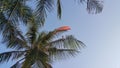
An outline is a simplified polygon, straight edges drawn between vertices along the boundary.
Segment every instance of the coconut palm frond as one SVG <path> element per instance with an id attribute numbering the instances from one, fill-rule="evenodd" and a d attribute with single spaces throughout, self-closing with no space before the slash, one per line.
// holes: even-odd
<path id="1" fill-rule="evenodd" d="M 40 67 L 45 68 L 51 68 L 51 64 L 50 66 L 49 63 L 46 63 L 49 61 L 48 56 L 48 54 L 42 50 L 39 50 L 39 48 L 36 54 L 37 58 L 36 56 L 37 60 L 35 62 L 38 67 L 38 68 L 42 68 Z M 33 66 L 33 68 L 34 68 L 34 67 Z"/>
<path id="2" fill-rule="evenodd" d="M 21 61 L 25 59 L 26 58 L 21 58 L 23 59 L 18 60 L 15 64 L 10 67 L 11 68 L 20 68 L 22 65 Z"/>
<path id="3" fill-rule="evenodd" d="M 48 41 L 49 42 L 54 36 L 55 35 L 54 32 L 50 31 L 52 32 L 46 32 L 46 34 L 44 36 L 42 41 L 45 42 L 43 41 Z"/>
<path id="4" fill-rule="evenodd" d="M 43 45 L 47 45 L 48 42 L 52 40 L 50 39 L 53 39 L 55 32 L 53 31 L 47 32 L 43 31 L 39 33 L 36 43 L 37 44 L 41 46 Z M 42 44 L 41 45 L 41 43 L 42 43 Z"/>
<path id="5" fill-rule="evenodd" d="M 43 63 L 44 67 L 45 68 L 54 68 L 48 63 Z"/>
<path id="6" fill-rule="evenodd" d="M 57 15 L 59 19 L 61 19 L 62 11 L 61 4 L 60 0 L 57 0 Z"/>
<path id="7" fill-rule="evenodd" d="M 23 56 L 25 53 L 25 51 L 12 51 L 8 52 L 0 53 L 0 63 L 6 62 L 10 60 L 10 59 L 14 60 L 19 58 Z"/>
<path id="8" fill-rule="evenodd" d="M 42 31 L 43 32 L 40 32 L 36 41 L 36 45 L 37 44 L 41 46 L 44 46 L 42 45 L 41 44 L 41 43 L 44 44 L 48 43 L 44 40 L 45 35 L 46 37 L 46 32 Z"/>
<path id="9" fill-rule="evenodd" d="M 76 56 L 76 55 L 80 52 L 75 49 L 59 49 L 55 48 L 51 48 L 48 50 L 49 52 L 50 59 L 54 61 L 55 60 L 65 59 Z"/>
<path id="10" fill-rule="evenodd" d="M 10 21 L 8 22 L 6 18 L 5 18 L 3 13 L 0 13 L 0 18 L 1 16 L 0 21 L 0 32 L 2 33 L 3 37 L 3 43 L 6 43 L 8 48 L 15 48 L 20 49 L 26 47 L 24 48 L 29 48 L 26 43 L 26 41 L 20 30 L 19 31 L 18 27 L 15 27 L 18 25 L 13 25 Z"/>
<path id="11" fill-rule="evenodd" d="M 35 14 L 36 12 L 35 16 L 36 14 L 37 18 L 39 18 L 39 22 L 43 24 L 44 26 L 45 19 L 47 16 L 47 12 L 50 12 L 53 8 L 54 1 L 52 0 L 36 0 L 37 2 L 37 6 Z"/>
<path id="12" fill-rule="evenodd" d="M 18 62 L 17 62 L 12 66 L 9 68 L 21 68 L 22 64 Z"/>
<path id="13" fill-rule="evenodd" d="M 59 36 L 57 35 L 64 32 L 65 31 L 56 32 L 56 30 L 48 32 L 44 32 L 44 31 L 40 33 L 36 42 L 37 44 L 41 46 L 41 44 L 42 42 L 42 45 L 46 45 L 56 37 Z"/>
<path id="14" fill-rule="evenodd" d="M 26 54 L 25 56 L 25 60 L 23 62 L 22 68 L 28 68 L 34 66 L 34 64 L 37 62 L 35 61 L 41 60 L 39 61 L 43 63 L 42 64 L 46 62 L 48 59 L 47 58 L 47 54 L 40 50 L 36 48 L 29 50 Z"/>
<path id="15" fill-rule="evenodd" d="M 5 13 L 8 20 L 9 21 L 7 22 L 12 21 L 12 23 L 16 24 L 16 22 L 20 21 L 18 19 L 19 17 L 17 12 L 16 14 L 16 9 L 17 9 L 19 5 L 18 4 L 20 3 L 19 0 L 14 0 L 16 1 L 7 1 L 7 4 L 5 5 L 7 10 L 3 12 Z M 9 6 L 8 7 L 8 5 L 9 5 Z"/>
<path id="16" fill-rule="evenodd" d="M 0 9 L 1 7 L 1 12 L 3 12 L 6 17 L 6 20 L 7 18 L 8 22 L 10 21 L 14 24 L 18 24 L 19 22 L 20 21 L 24 23 L 25 24 L 29 21 L 32 15 L 32 11 L 30 7 L 29 8 L 27 4 L 26 6 L 26 1 L 28 0 L 2 0 L 1 2 Z"/>
<path id="17" fill-rule="evenodd" d="M 45 64 L 46 68 L 54 68 L 50 65 L 52 64 L 46 63 Z"/>
<path id="18" fill-rule="evenodd" d="M 25 55 L 25 60 L 22 62 L 22 67 L 21 68 L 31 68 L 32 65 L 34 64 L 36 59 L 35 56 L 38 57 L 38 56 L 35 55 L 36 53 L 33 51 L 32 50 L 26 53 L 26 55 Z M 32 51 L 32 52 L 31 51 Z"/>
<path id="19" fill-rule="evenodd" d="M 77 2 L 81 4 L 82 2 L 82 4 L 85 3 L 87 4 L 87 9 L 88 13 L 95 13 L 96 14 L 102 12 L 103 8 L 103 3 L 102 5 L 103 1 L 97 0 L 77 0 Z"/>
<path id="20" fill-rule="evenodd" d="M 32 66 L 32 68 L 44 68 L 43 63 L 42 65 L 41 61 L 37 60 Z"/>
<path id="21" fill-rule="evenodd" d="M 69 36 L 63 37 L 60 39 L 54 41 L 49 44 L 48 46 L 52 47 L 63 48 L 69 48 L 72 49 L 70 48 L 76 49 L 80 49 L 86 45 L 82 42 L 78 40 L 71 35 L 67 35 Z"/>
<path id="22" fill-rule="evenodd" d="M 18 62 L 16 63 L 12 66 L 9 68 L 18 68 L 20 65 L 20 63 Z"/>
<path id="23" fill-rule="evenodd" d="M 23 4 L 19 5 L 19 8 L 17 8 L 16 13 L 18 13 L 19 17 L 19 20 L 23 22 L 23 24 L 28 24 L 26 23 L 30 24 L 29 23 L 34 17 L 33 18 L 33 13 L 31 8 L 25 5 L 21 5 Z"/>
<path id="24" fill-rule="evenodd" d="M 33 64 L 32 68 L 52 68 L 52 67 L 49 63 L 43 62 L 42 63 L 39 59 L 38 61 L 36 61 L 34 65 Z"/>
<path id="25" fill-rule="evenodd" d="M 38 29 L 38 25 L 36 23 L 32 22 L 33 23 L 29 23 L 28 32 L 26 34 L 28 42 L 32 45 L 35 43 L 37 36 Z"/>
<path id="26" fill-rule="evenodd" d="M 89 13 L 100 13 L 103 9 L 103 5 L 101 1 L 97 0 L 87 0 L 87 9 Z"/>
<path id="27" fill-rule="evenodd" d="M 10 38 L 5 38 L 6 41 L 3 41 L 3 43 L 6 43 L 8 49 L 9 48 L 13 48 L 18 50 L 21 49 L 29 49 L 30 47 L 26 44 L 28 43 L 26 43 L 22 40 L 18 38 L 14 37 L 15 38 L 11 38 L 11 36 L 7 36 Z M 9 41 L 9 39 L 10 39 L 10 40 Z"/>
<path id="28" fill-rule="evenodd" d="M 23 63 L 21 68 L 32 68 L 30 67 L 34 64 L 34 60 L 29 58 L 26 58 Z"/>
<path id="29" fill-rule="evenodd" d="M 86 1 L 84 0 L 79 0 L 79 2 L 83 3 L 84 2 Z"/>
<path id="30" fill-rule="evenodd" d="M 82 4 L 86 2 L 86 0 L 74 0 L 77 2 L 81 4 L 82 2 Z"/>

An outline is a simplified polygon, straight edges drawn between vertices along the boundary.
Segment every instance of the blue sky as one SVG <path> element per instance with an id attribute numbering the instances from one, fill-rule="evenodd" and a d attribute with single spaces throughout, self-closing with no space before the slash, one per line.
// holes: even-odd
<path id="1" fill-rule="evenodd" d="M 67 34 L 71 34 L 75 36 L 77 38 L 82 41 L 86 44 L 86 46 L 85 48 L 81 50 L 81 53 L 77 55 L 78 56 L 65 60 L 57 61 L 51 65 L 53 65 L 53 68 L 120 68 L 120 16 L 120 12 L 119 8 L 120 4 L 120 0 L 104 0 L 104 8 L 102 13 L 94 15 L 90 14 L 87 13 L 86 8 L 84 4 L 83 5 L 79 5 L 71 0 L 68 4 L 68 0 L 64 0 L 62 4 L 63 11 L 62 14 L 62 19 L 60 20 L 59 21 L 56 17 L 56 13 L 55 11 L 51 12 L 47 18 L 47 20 L 44 29 L 49 30 L 51 30 L 58 27 L 63 25 L 67 25 L 71 27 L 71 30 L 66 33 Z M 0 68 L 9 68 L 9 66 L 13 63 L 11 62 L 9 63 L 2 64 L 1 63 Z M 2 48 L 0 51 L 4 51 Z"/>

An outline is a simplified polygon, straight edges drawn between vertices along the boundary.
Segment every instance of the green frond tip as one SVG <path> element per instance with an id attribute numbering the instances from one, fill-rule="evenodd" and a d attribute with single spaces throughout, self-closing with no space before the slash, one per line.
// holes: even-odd
<path id="1" fill-rule="evenodd" d="M 36 0 L 36 5 L 37 3 L 35 11 L 35 16 L 39 19 L 37 20 L 41 23 L 39 24 L 43 24 L 43 26 L 47 16 L 47 13 L 52 11 L 54 5 L 54 1 L 52 0 Z"/>
<path id="2" fill-rule="evenodd" d="M 46 62 L 37 61 L 33 66 L 33 68 L 52 68 L 51 64 L 50 64 Z"/>
<path id="3" fill-rule="evenodd" d="M 21 59 L 15 63 L 15 64 L 10 67 L 11 68 L 18 68 L 23 64 L 20 62 L 26 58 L 23 58 Z"/>
<path id="4" fill-rule="evenodd" d="M 97 0 L 87 0 L 87 9 L 89 13 L 95 13 L 96 14 L 102 12 L 103 8 L 103 4 L 102 3 L 104 2 Z"/>
<path id="5" fill-rule="evenodd" d="M 61 39 L 56 40 L 51 42 L 50 44 L 52 47 L 63 48 L 72 49 L 70 48 L 76 49 L 80 49 L 84 47 L 85 46 L 84 43 L 78 40 L 71 35 L 68 35 L 68 36 L 60 38 Z"/>
<path id="6" fill-rule="evenodd" d="M 51 60 L 56 60 L 67 59 L 71 57 L 74 57 L 80 52 L 75 49 L 60 49 L 54 48 L 50 48 L 49 51 L 49 55 Z"/>
<path id="7" fill-rule="evenodd" d="M 61 19 L 62 13 L 61 4 L 60 0 L 57 0 L 57 15 L 59 19 Z"/>
<path id="8" fill-rule="evenodd" d="M 8 52 L 0 53 L 0 63 L 6 62 L 10 60 L 10 59 L 13 60 L 17 59 L 24 55 L 25 51 L 12 51 Z"/>
<path id="9" fill-rule="evenodd" d="M 85 3 L 87 4 L 87 8 L 86 8 L 89 14 L 94 14 L 101 13 L 103 9 L 103 1 L 97 0 L 78 0 L 78 4 L 79 2 L 81 4 L 82 2 L 82 4 Z"/>

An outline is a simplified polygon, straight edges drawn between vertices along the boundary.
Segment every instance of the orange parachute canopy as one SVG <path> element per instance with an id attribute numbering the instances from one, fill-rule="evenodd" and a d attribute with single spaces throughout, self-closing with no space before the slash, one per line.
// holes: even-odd
<path id="1" fill-rule="evenodd" d="M 63 26 L 56 29 L 58 31 L 66 31 L 72 29 L 68 26 Z"/>

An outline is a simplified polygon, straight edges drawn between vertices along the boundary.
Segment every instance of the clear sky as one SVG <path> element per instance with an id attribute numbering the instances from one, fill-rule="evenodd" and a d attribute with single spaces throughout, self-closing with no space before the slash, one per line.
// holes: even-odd
<path id="1" fill-rule="evenodd" d="M 46 24 L 45 25 L 45 29 L 47 30 L 51 30 L 58 27 L 63 25 L 67 25 L 71 27 L 71 30 L 67 33 L 65 34 L 71 34 L 75 36 L 77 38 L 82 41 L 86 44 L 86 46 L 83 50 L 82 48 L 80 55 L 79 53 L 78 56 L 65 60 L 57 61 L 51 65 L 53 65 L 53 68 L 120 68 L 120 9 L 119 11 L 120 5 L 120 0 L 104 0 L 104 8 L 102 13 L 96 15 L 88 14 L 87 12 L 84 4 L 82 5 L 78 5 L 77 3 L 73 2 L 75 0 L 68 1 L 70 0 L 61 0 L 63 1 L 62 3 L 63 13 L 61 21 L 56 18 L 56 13 L 55 11 L 51 12 L 47 18 Z M 12 63 L 11 62 L 9 63 L 2 64 L 1 63 L 0 68 L 9 68 L 9 65 L 10 67 Z M 3 51 L 3 49 L 0 50 L 1 51 Z"/>

